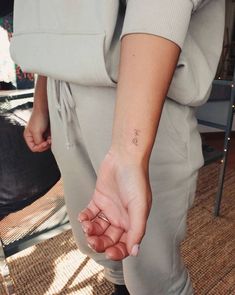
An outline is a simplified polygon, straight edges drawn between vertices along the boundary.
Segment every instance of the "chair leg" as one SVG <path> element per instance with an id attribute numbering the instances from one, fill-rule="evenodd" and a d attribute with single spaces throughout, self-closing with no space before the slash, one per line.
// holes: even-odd
<path id="1" fill-rule="evenodd" d="M 13 281 L 10 275 L 10 272 L 7 263 L 3 247 L 3 244 L 0 238 L 0 274 L 2 275 L 3 279 L 3 285 L 6 291 L 7 295 L 16 295 Z"/>
<path id="2" fill-rule="evenodd" d="M 220 170 L 218 184 L 218 188 L 215 200 L 214 214 L 215 216 L 219 216 L 223 189 L 224 180 L 227 162 L 229 145 L 232 127 L 233 121 L 234 111 L 235 107 L 234 103 L 235 99 L 235 93 L 233 88 L 232 91 L 232 96 L 230 104 L 228 119 L 227 121 L 224 145 L 224 149 L 222 163 Z"/>
<path id="3" fill-rule="evenodd" d="M 223 161 L 220 168 L 218 184 L 218 189 L 216 195 L 215 201 L 214 214 L 216 217 L 219 216 L 221 203 L 223 189 L 225 174 L 227 158 L 227 155 L 225 155 L 222 160 Z"/>

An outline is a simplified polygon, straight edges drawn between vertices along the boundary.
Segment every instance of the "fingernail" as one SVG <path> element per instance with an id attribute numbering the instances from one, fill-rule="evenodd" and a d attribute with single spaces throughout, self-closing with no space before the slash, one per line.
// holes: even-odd
<path id="1" fill-rule="evenodd" d="M 111 260 L 111 257 L 107 252 L 105 256 L 107 258 L 105 259 Z"/>
<path id="2" fill-rule="evenodd" d="M 93 249 L 91 245 L 92 244 L 87 243 L 89 244 L 87 244 L 89 248 L 93 250 Z"/>
<path id="3" fill-rule="evenodd" d="M 132 253 L 129 255 L 134 256 L 136 257 L 138 254 L 140 246 L 139 244 L 135 244 L 132 249 L 131 252 Z"/>
<path id="4" fill-rule="evenodd" d="M 93 244 L 92 246 L 90 243 L 88 243 L 88 247 L 93 251 L 96 252 L 96 250 Z"/>
<path id="5" fill-rule="evenodd" d="M 89 232 L 88 231 L 88 230 L 87 226 L 83 225 L 82 224 L 82 228 L 85 233 Z"/>

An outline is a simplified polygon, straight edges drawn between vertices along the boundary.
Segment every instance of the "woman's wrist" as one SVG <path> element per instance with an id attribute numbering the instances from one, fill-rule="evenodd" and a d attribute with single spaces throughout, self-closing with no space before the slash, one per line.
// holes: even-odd
<path id="1" fill-rule="evenodd" d="M 127 116 L 126 113 L 121 110 L 115 117 L 112 133 L 112 138 L 111 149 L 123 157 L 127 157 L 131 160 L 142 165 L 148 163 L 150 158 L 153 145 L 154 137 L 154 130 L 151 130 L 151 128 L 147 128 L 150 124 L 146 124 L 144 118 L 143 120 L 135 114 L 128 114 L 131 116 Z M 133 122 L 138 122 L 141 121 L 143 127 L 139 127 L 138 124 L 133 124 Z"/>
<path id="2" fill-rule="evenodd" d="M 144 169 L 147 170 L 149 165 L 150 153 L 148 152 L 134 150 L 133 148 L 127 145 L 120 144 L 116 143 L 112 143 L 108 152 L 111 156 L 117 160 L 117 162 L 121 162 L 122 164 L 126 163 L 126 165 L 133 165 Z"/>

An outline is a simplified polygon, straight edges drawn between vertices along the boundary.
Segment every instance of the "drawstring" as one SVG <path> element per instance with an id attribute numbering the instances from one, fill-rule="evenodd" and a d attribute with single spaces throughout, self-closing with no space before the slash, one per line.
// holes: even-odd
<path id="1" fill-rule="evenodd" d="M 72 114 L 71 109 L 75 108 L 75 104 L 68 83 L 63 81 L 55 81 L 55 87 L 56 99 L 56 107 L 59 114 L 61 118 L 65 136 L 66 144 L 67 149 L 68 149 L 73 146 L 73 143 L 71 142 L 69 125 L 71 124 L 72 120 Z"/>

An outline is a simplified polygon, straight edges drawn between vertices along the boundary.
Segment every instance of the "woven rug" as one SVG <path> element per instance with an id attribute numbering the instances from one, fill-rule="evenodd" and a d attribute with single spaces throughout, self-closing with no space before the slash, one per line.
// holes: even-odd
<path id="1" fill-rule="evenodd" d="M 194 206 L 190 211 L 188 219 L 188 231 L 187 238 L 182 245 L 182 254 L 191 276 L 196 295 L 224 295 L 235 294 L 235 170 L 227 170 L 220 218 L 214 218 L 212 212 L 216 190 L 219 165 L 215 163 L 201 169 L 199 179 L 197 193 Z M 103 269 L 93 261 L 85 256 L 77 249 L 70 230 L 55 237 L 23 251 L 7 259 L 17 288 L 17 295 L 107 295 L 112 293 L 113 287 L 110 283 L 105 280 L 103 274 Z M 4 291 L 0 288 L 0 294 L 5 295 Z"/>

